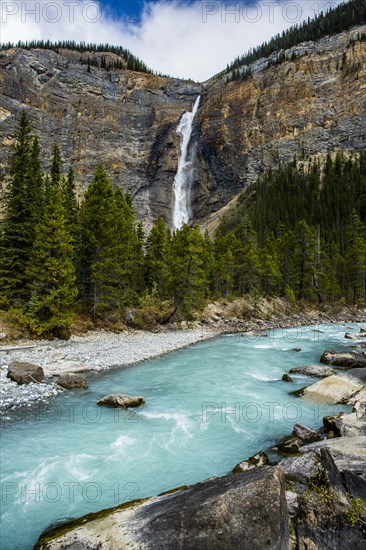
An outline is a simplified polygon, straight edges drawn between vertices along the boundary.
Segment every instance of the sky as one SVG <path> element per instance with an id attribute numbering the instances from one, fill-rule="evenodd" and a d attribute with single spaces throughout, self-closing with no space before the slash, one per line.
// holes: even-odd
<path id="1" fill-rule="evenodd" d="M 15 42 L 19 40 L 48 39 L 55 41 L 69 39 L 88 42 L 120 45 L 128 49 L 154 70 L 169 75 L 203 81 L 224 69 L 234 58 L 289 27 L 322 11 L 336 6 L 342 0 L 242 0 L 229 2 L 198 0 L 183 1 L 165 0 L 0 0 L 1 21 L 0 32 L 0 42 Z"/>

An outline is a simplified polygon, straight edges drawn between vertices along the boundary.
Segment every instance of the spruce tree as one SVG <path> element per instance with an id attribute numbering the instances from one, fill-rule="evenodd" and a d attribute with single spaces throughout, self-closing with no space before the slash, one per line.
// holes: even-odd
<path id="1" fill-rule="evenodd" d="M 69 226 L 75 244 L 78 237 L 79 231 L 78 224 L 79 208 L 76 196 L 76 190 L 75 185 L 73 168 L 70 167 L 66 177 L 61 178 L 61 188 L 64 206 L 67 218 L 67 222 Z"/>
<path id="2" fill-rule="evenodd" d="M 166 289 L 168 276 L 167 253 L 167 234 L 165 224 L 162 217 L 158 216 L 152 228 L 147 241 L 146 268 L 146 279 L 149 290 L 155 289 L 159 298 L 163 299 L 166 294 Z"/>
<path id="3" fill-rule="evenodd" d="M 185 224 L 181 229 L 177 230 L 172 237 L 169 248 L 169 268 L 168 291 L 174 307 L 172 315 L 179 309 L 188 317 L 192 316 L 194 309 L 199 309 L 203 306 L 205 297 L 207 293 L 208 283 L 204 269 L 205 261 L 204 240 L 197 225 L 192 228 Z"/>
<path id="4" fill-rule="evenodd" d="M 59 148 L 58 145 L 54 145 L 53 153 L 50 176 L 51 174 L 51 181 L 52 185 L 60 185 L 61 179 L 62 168 L 62 164 L 61 153 Z"/>
<path id="5" fill-rule="evenodd" d="M 0 282 L 6 296 L 13 303 L 23 300 L 26 296 L 26 269 L 32 249 L 35 231 L 35 227 L 39 220 L 40 212 L 41 178 L 39 164 L 39 151 L 38 140 L 32 140 L 30 124 L 25 112 L 23 110 L 17 129 L 10 164 L 10 179 L 5 198 L 5 215 L 3 220 L 0 246 L 1 252 Z"/>
<path id="6" fill-rule="evenodd" d="M 121 288 L 121 267 L 117 244 L 119 236 L 117 220 L 118 214 L 114 199 L 113 188 L 101 163 L 97 169 L 92 183 L 86 191 L 84 201 L 81 206 L 80 217 L 81 244 L 79 259 L 79 282 L 81 293 L 81 298 L 85 308 L 91 312 L 94 325 L 99 317 L 104 317 L 107 312 L 120 307 L 123 303 L 123 288 Z"/>
<path id="7" fill-rule="evenodd" d="M 38 334 L 53 334 L 59 337 L 66 338 L 70 336 L 70 329 L 75 311 L 77 294 L 75 267 L 73 263 L 73 251 L 72 238 L 68 224 L 60 187 L 53 184 L 51 191 L 50 201 L 46 207 L 42 222 L 37 226 L 35 242 L 27 271 L 27 276 L 30 281 L 29 290 L 30 296 L 26 309 L 26 315 L 30 328 Z"/>

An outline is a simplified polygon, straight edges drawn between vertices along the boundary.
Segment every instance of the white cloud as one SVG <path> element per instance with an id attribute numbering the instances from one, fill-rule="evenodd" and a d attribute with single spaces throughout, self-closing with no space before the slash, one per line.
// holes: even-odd
<path id="1" fill-rule="evenodd" d="M 204 80 L 221 70 L 238 55 L 245 53 L 249 48 L 259 44 L 292 25 L 324 9 L 339 4 L 341 0 L 320 0 L 316 1 L 302 0 L 262 0 L 247 7 L 242 4 L 202 1 L 197 1 L 187 5 L 165 0 L 146 5 L 139 22 L 120 20 L 102 12 L 98 4 L 90 0 L 55 0 L 47 2 L 37 1 L 3 0 L 1 7 L 1 42 L 44 38 L 53 40 L 72 39 L 77 41 L 104 42 L 121 45 L 129 49 L 155 70 L 176 76 Z"/>

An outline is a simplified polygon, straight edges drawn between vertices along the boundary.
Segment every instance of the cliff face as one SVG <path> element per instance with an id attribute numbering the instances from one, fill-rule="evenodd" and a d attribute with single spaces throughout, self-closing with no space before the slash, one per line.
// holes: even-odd
<path id="1" fill-rule="evenodd" d="M 201 90 L 201 86 L 190 81 L 163 78 L 148 74 L 123 70 L 107 71 L 92 66 L 89 73 L 86 65 L 78 62 L 79 54 L 63 50 L 59 54 L 46 50 L 32 50 L 14 49 L 0 53 L 0 85 L 1 93 L 0 116 L 0 139 L 1 145 L 0 164 L 3 169 L 8 156 L 14 130 L 22 108 L 26 110 L 35 133 L 40 137 L 42 147 L 48 154 L 48 168 L 54 143 L 60 145 L 65 164 L 74 166 L 77 183 L 82 193 L 92 180 L 98 162 L 103 162 L 113 183 L 130 192 L 140 219 L 151 220 L 161 213 L 169 220 L 171 216 L 172 186 L 177 164 L 179 145 L 175 129 L 183 112 L 189 109 Z"/>
<path id="2" fill-rule="evenodd" d="M 77 182 L 82 192 L 90 182 L 97 163 L 101 161 L 105 164 L 112 181 L 131 193 L 139 217 L 149 223 L 161 212 L 167 221 L 171 221 L 172 189 L 179 151 L 176 127 L 182 114 L 191 107 L 198 93 L 202 98 L 192 136 L 197 145 L 196 171 L 193 192 L 193 219 L 203 224 L 220 214 L 220 210 L 267 167 L 277 165 L 279 161 L 290 162 L 294 157 L 337 149 L 361 149 L 366 147 L 366 42 L 349 43 L 358 33 L 366 31 L 363 27 L 312 43 L 306 43 L 288 50 L 287 57 L 294 60 L 273 64 L 277 56 L 252 64 L 253 76 L 240 83 L 214 79 L 202 85 L 187 81 L 122 70 L 108 71 L 92 67 L 89 73 L 85 64 L 80 64 L 78 54 L 68 51 L 27 50 L 17 49 L 0 52 L 0 78 L 1 94 L 0 117 L 0 165 L 4 168 L 15 126 L 21 110 L 25 108 L 49 158 L 54 142 L 60 143 L 66 165 L 72 163 L 75 168 Z"/>
<path id="3" fill-rule="evenodd" d="M 252 65 L 253 77 L 241 83 L 234 82 L 221 86 L 217 83 L 209 87 L 198 116 L 200 127 L 200 175 L 196 184 L 195 211 L 197 219 L 205 220 L 209 211 L 216 212 L 226 204 L 246 185 L 256 179 L 266 168 L 278 166 L 279 160 L 287 164 L 295 157 L 340 149 L 365 149 L 366 142 L 366 42 L 356 42 L 348 47 L 351 38 L 356 36 L 360 29 L 355 30 L 322 40 L 316 43 L 309 42 L 287 51 L 287 57 L 295 59 L 265 68 L 269 61 L 275 61 L 276 55 L 270 60 L 263 60 Z"/>

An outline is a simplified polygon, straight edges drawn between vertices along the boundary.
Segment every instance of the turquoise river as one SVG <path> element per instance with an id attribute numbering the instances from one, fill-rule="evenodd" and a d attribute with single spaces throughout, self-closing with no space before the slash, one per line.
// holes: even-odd
<path id="1" fill-rule="evenodd" d="M 318 363 L 324 349 L 340 349 L 353 344 L 343 338 L 346 331 L 360 331 L 357 323 L 344 326 L 326 325 L 269 331 L 269 337 L 244 337 L 239 334 L 216 338 L 141 364 L 88 375 L 89 389 L 68 391 L 44 405 L 29 408 L 1 421 L 1 550 L 30 550 L 42 531 L 57 520 L 75 517 L 140 497 L 155 495 L 169 489 L 227 473 L 240 461 L 260 450 L 268 449 L 281 437 L 290 433 L 296 421 L 315 428 L 322 426 L 322 416 L 337 412 L 338 406 L 318 404 L 291 396 L 289 392 L 315 381 L 298 375 L 292 384 L 281 381 L 282 374 L 295 366 Z M 146 400 L 145 406 L 132 412 L 96 407 L 97 400 L 105 394 L 119 392 L 143 395 Z M 303 350 L 298 353 L 289 350 L 297 346 Z"/>

